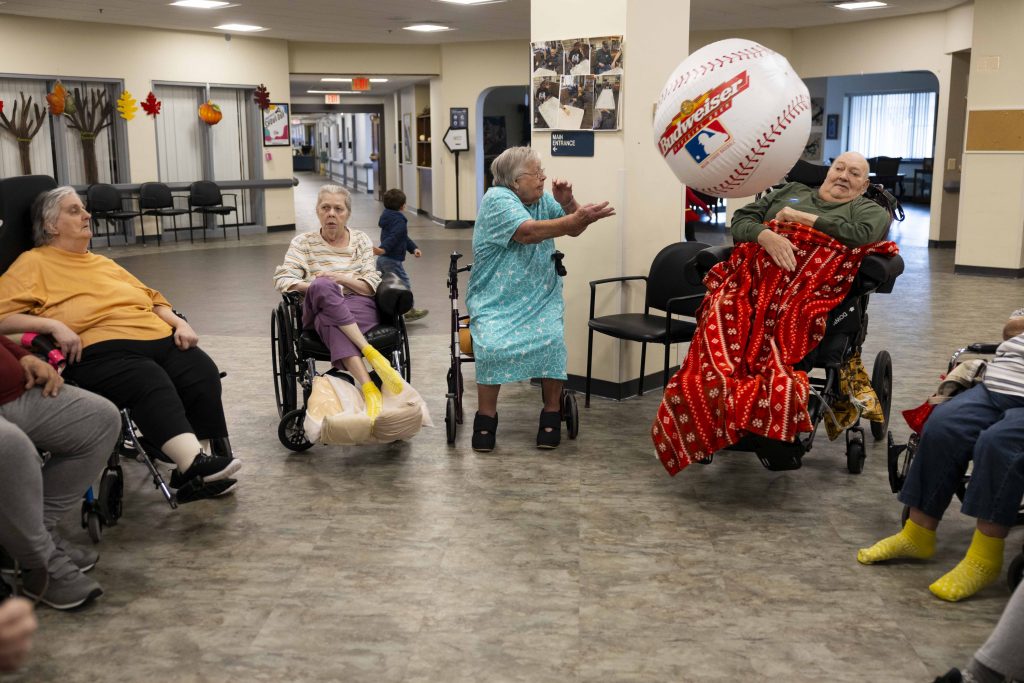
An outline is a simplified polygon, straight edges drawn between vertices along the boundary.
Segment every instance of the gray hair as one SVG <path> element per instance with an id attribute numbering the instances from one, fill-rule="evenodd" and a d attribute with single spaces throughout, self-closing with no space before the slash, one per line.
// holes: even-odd
<path id="1" fill-rule="evenodd" d="M 509 147 L 491 162 L 491 170 L 494 185 L 513 189 L 513 184 L 522 173 L 527 164 L 533 161 L 540 163 L 540 158 L 537 152 L 528 146 Z"/>
<path id="2" fill-rule="evenodd" d="M 347 189 L 339 185 L 333 184 L 327 184 L 320 187 L 317 196 L 317 206 L 318 208 L 325 194 L 342 195 L 347 210 L 351 214 L 351 194 Z"/>
<path id="3" fill-rule="evenodd" d="M 31 209 L 33 241 L 36 247 L 46 246 L 52 242 L 56 234 L 49 232 L 46 228 L 55 224 L 60 214 L 61 205 L 65 198 L 71 195 L 77 195 L 77 191 L 72 186 L 61 186 L 43 193 L 38 196 L 33 203 Z"/>

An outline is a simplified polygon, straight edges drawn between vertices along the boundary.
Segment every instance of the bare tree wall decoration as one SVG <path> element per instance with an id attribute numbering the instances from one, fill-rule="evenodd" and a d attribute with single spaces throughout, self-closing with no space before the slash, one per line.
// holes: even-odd
<path id="1" fill-rule="evenodd" d="M 103 129 L 111 125 L 113 121 L 113 106 L 104 89 L 95 88 L 88 90 L 88 102 L 82 99 L 79 88 L 75 87 L 69 98 L 74 100 L 74 106 L 66 108 L 63 115 L 68 119 L 68 127 L 78 131 L 82 146 L 86 180 L 88 184 L 98 183 L 99 177 L 96 150 L 96 138 Z"/>
<path id="2" fill-rule="evenodd" d="M 13 103 L 10 120 L 4 113 L 0 104 L 0 127 L 9 132 L 18 143 L 23 176 L 32 174 L 29 146 L 35 136 L 41 128 L 45 115 L 45 110 L 37 104 L 33 104 L 31 96 L 26 100 L 24 93 L 19 92 L 21 109 L 19 117 L 18 101 Z M 29 106 L 33 107 L 33 116 L 29 114 Z"/>

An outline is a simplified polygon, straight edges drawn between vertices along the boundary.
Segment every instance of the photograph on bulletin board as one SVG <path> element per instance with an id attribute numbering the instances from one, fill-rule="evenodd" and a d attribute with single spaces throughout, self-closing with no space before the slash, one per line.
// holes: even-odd
<path id="1" fill-rule="evenodd" d="M 560 113 L 559 102 L 559 82 L 553 78 L 534 78 L 533 83 L 533 129 L 550 129 L 557 128 Z"/>
<path id="2" fill-rule="evenodd" d="M 591 74 L 591 61 L 590 57 L 591 51 L 589 39 L 584 38 L 574 38 L 561 41 L 565 55 L 565 75 L 574 76 L 582 76 Z"/>
<path id="3" fill-rule="evenodd" d="M 532 43 L 532 78 L 554 78 L 564 74 L 565 70 L 563 46 L 560 40 Z"/>
<path id="4" fill-rule="evenodd" d="M 564 130 L 590 130 L 593 126 L 594 104 L 594 76 L 562 76 L 559 96 L 559 107 L 558 128 Z"/>
<path id="5" fill-rule="evenodd" d="M 620 128 L 619 117 L 621 110 L 619 106 L 619 95 L 621 87 L 621 75 L 602 75 L 595 77 L 595 96 L 593 124 L 594 130 L 616 130 Z"/>
<path id="6" fill-rule="evenodd" d="M 262 112 L 263 118 L 263 143 L 264 147 L 281 146 L 290 146 L 290 120 L 288 104 L 276 103 L 278 104 L 270 104 L 268 108 Z"/>
<path id="7" fill-rule="evenodd" d="M 623 72 L 623 65 L 622 36 L 605 36 L 590 39 L 591 55 L 591 72 L 597 76 L 606 75 L 610 76 L 615 75 L 621 76 Z"/>

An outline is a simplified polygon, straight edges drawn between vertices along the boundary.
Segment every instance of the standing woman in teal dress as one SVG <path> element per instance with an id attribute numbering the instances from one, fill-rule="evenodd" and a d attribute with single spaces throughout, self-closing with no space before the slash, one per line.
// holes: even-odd
<path id="1" fill-rule="evenodd" d="M 576 201 L 569 181 L 553 179 L 551 194 L 544 191 L 546 177 L 537 153 L 529 147 L 508 148 L 492 162 L 493 185 L 481 199 L 473 237 L 473 265 L 468 286 L 467 306 L 471 321 L 479 406 L 474 420 L 472 448 L 483 453 L 493 450 L 496 442 L 498 393 L 502 384 L 534 378 L 541 378 L 544 402 L 537 437 L 538 448 L 556 448 L 560 441 L 561 415 L 560 398 L 566 374 L 562 286 L 553 261 L 555 237 L 581 235 L 592 222 L 615 214 L 608 202 L 582 205 Z"/>

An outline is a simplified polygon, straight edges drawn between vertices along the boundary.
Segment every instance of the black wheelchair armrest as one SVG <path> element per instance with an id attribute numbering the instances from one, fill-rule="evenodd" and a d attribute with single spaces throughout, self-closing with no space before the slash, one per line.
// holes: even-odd
<path id="1" fill-rule="evenodd" d="M 905 265 L 901 255 L 886 256 L 875 254 L 869 254 L 862 261 L 856 277 L 851 287 L 851 293 L 858 295 L 874 292 L 885 293 L 892 293 L 896 278 L 903 273 Z"/>
<path id="2" fill-rule="evenodd" d="M 595 318 L 596 294 L 596 285 L 618 282 L 624 282 L 638 280 L 643 280 L 646 284 L 647 276 L 640 275 L 638 276 L 627 276 L 607 278 L 589 281 L 590 293 L 589 320 Z"/>
<path id="3" fill-rule="evenodd" d="M 994 354 L 1001 343 L 997 342 L 998 343 L 973 343 L 967 346 L 966 350 L 972 353 L 981 354 Z"/>
<path id="4" fill-rule="evenodd" d="M 282 295 L 286 301 L 290 304 L 295 305 L 301 305 L 303 297 L 302 293 L 298 291 L 285 291 Z"/>
<path id="5" fill-rule="evenodd" d="M 375 298 L 376 304 L 381 313 L 387 316 L 395 317 L 406 314 L 413 306 L 413 292 L 393 273 L 388 273 L 383 278 L 376 291 Z"/>
<path id="6" fill-rule="evenodd" d="M 698 281 L 702 281 L 709 271 L 718 263 L 726 260 L 730 257 L 733 247 L 725 245 L 719 245 L 706 248 L 697 253 L 693 262 Z"/>

